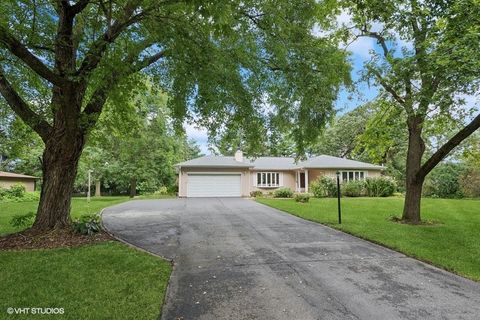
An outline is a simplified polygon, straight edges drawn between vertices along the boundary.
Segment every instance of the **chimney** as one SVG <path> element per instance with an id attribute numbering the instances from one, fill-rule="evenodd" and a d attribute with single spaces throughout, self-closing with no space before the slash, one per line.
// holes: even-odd
<path id="1" fill-rule="evenodd" d="M 235 161 L 239 162 L 243 162 L 243 153 L 239 148 L 235 153 Z"/>

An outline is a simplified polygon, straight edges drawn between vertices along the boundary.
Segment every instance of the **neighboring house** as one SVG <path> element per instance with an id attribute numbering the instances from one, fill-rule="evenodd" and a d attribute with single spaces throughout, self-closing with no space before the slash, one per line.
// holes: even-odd
<path id="1" fill-rule="evenodd" d="M 319 177 L 324 176 L 335 178 L 336 172 L 340 171 L 341 181 L 361 180 L 371 177 L 379 177 L 384 167 L 367 163 L 325 155 L 315 157 L 296 163 L 294 158 L 282 157 L 261 157 L 254 159 L 244 159 L 242 151 L 237 151 L 234 157 L 218 156 L 205 156 L 176 164 L 179 175 L 179 197 L 248 197 L 251 191 L 260 190 L 264 192 L 269 192 L 281 187 L 287 187 L 296 192 L 308 192 L 310 183 Z"/>
<path id="2" fill-rule="evenodd" d="M 30 175 L 17 174 L 8 172 L 0 171 L 0 187 L 8 189 L 9 188 L 13 185 L 17 184 L 21 184 L 25 186 L 27 192 L 31 192 L 35 191 L 35 185 L 36 181 L 38 178 L 37 177 L 29 176 Z"/>

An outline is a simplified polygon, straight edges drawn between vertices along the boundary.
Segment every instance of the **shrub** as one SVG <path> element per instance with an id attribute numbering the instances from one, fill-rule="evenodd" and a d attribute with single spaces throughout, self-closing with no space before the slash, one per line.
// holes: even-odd
<path id="1" fill-rule="evenodd" d="M 296 194 L 295 194 L 294 198 L 296 202 L 306 203 L 309 202 L 310 196 L 309 194 L 305 193 L 298 193 Z"/>
<path id="2" fill-rule="evenodd" d="M 153 193 L 156 195 L 166 195 L 170 192 L 168 192 L 168 188 L 165 186 L 163 186 L 161 187 Z"/>
<path id="3" fill-rule="evenodd" d="M 142 194 L 151 194 L 159 190 L 159 185 L 154 181 L 149 180 L 145 181 L 142 181 L 138 183 L 136 188 L 139 193 Z"/>
<path id="4" fill-rule="evenodd" d="M 365 182 L 363 181 L 351 181 L 347 182 L 344 182 L 341 186 L 341 190 L 343 195 L 349 197 L 358 197 L 365 196 L 366 192 L 365 191 Z"/>
<path id="5" fill-rule="evenodd" d="M 100 231 L 101 229 L 100 223 L 100 219 L 99 215 L 95 214 L 90 214 L 92 215 L 84 215 L 82 216 L 78 219 L 74 220 L 72 225 L 75 232 L 85 235 L 92 235 Z"/>
<path id="6" fill-rule="evenodd" d="M 24 228 L 28 227 L 33 224 L 35 217 L 35 213 L 33 212 L 28 212 L 27 214 L 21 215 L 16 215 L 11 218 L 10 223 L 11 226 L 16 228 L 20 228 L 20 227 Z"/>
<path id="7" fill-rule="evenodd" d="M 10 196 L 16 198 L 21 198 L 25 195 L 26 191 L 26 189 L 24 185 L 20 184 L 15 184 L 10 187 L 9 192 Z"/>
<path id="8" fill-rule="evenodd" d="M 316 198 L 323 197 L 336 197 L 337 195 L 337 188 L 335 180 L 331 178 L 323 176 L 313 181 L 310 185 L 310 190 Z"/>
<path id="9" fill-rule="evenodd" d="M 250 194 L 250 196 L 254 198 L 263 196 L 263 192 L 259 190 L 254 190 L 256 191 L 251 191 Z"/>
<path id="10" fill-rule="evenodd" d="M 0 201 L 9 202 L 33 201 L 38 201 L 40 197 L 40 192 L 36 191 L 32 192 L 26 192 L 25 187 L 21 184 L 17 184 L 12 186 L 8 189 L 0 188 Z"/>
<path id="11" fill-rule="evenodd" d="M 366 178 L 365 183 L 366 195 L 370 197 L 385 197 L 392 196 L 396 190 L 396 183 L 392 179 L 384 177 L 379 177 L 377 178 Z"/>
<path id="12" fill-rule="evenodd" d="M 277 198 L 291 198 L 293 195 L 293 191 L 289 188 L 283 187 L 285 188 L 280 188 L 274 191 L 274 197 Z"/>
<path id="13" fill-rule="evenodd" d="M 426 178 L 422 192 L 424 196 L 446 198 L 458 198 L 463 197 L 462 189 L 459 182 L 459 178 L 464 175 L 465 169 L 464 165 L 453 163 L 446 163 L 440 165 L 434 169 L 432 171 Z"/>
<path id="14" fill-rule="evenodd" d="M 467 197 L 480 197 L 480 169 L 472 166 L 466 169 L 464 173 L 459 177 L 459 183 L 461 192 Z"/>

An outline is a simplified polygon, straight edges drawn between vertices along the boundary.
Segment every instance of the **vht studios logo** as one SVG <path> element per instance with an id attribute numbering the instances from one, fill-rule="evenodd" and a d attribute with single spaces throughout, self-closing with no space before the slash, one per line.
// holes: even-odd
<path id="1" fill-rule="evenodd" d="M 10 314 L 20 315 L 24 314 L 35 315 L 59 315 L 64 314 L 64 308 L 48 307 L 44 308 L 40 307 L 10 307 L 8 308 L 7 309 L 7 313 Z"/>

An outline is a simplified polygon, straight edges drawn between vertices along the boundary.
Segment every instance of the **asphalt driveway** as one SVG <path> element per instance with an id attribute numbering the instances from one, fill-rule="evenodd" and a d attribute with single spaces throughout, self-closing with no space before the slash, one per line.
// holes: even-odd
<path id="1" fill-rule="evenodd" d="M 161 319 L 299 319 L 303 320 L 316 319 L 480 319 L 480 284 L 467 280 L 387 249 L 315 223 L 309 222 L 247 199 L 221 198 L 203 199 L 184 199 L 130 201 L 104 210 L 103 221 L 109 231 L 128 242 L 149 251 L 173 260 L 175 265 Z"/>

